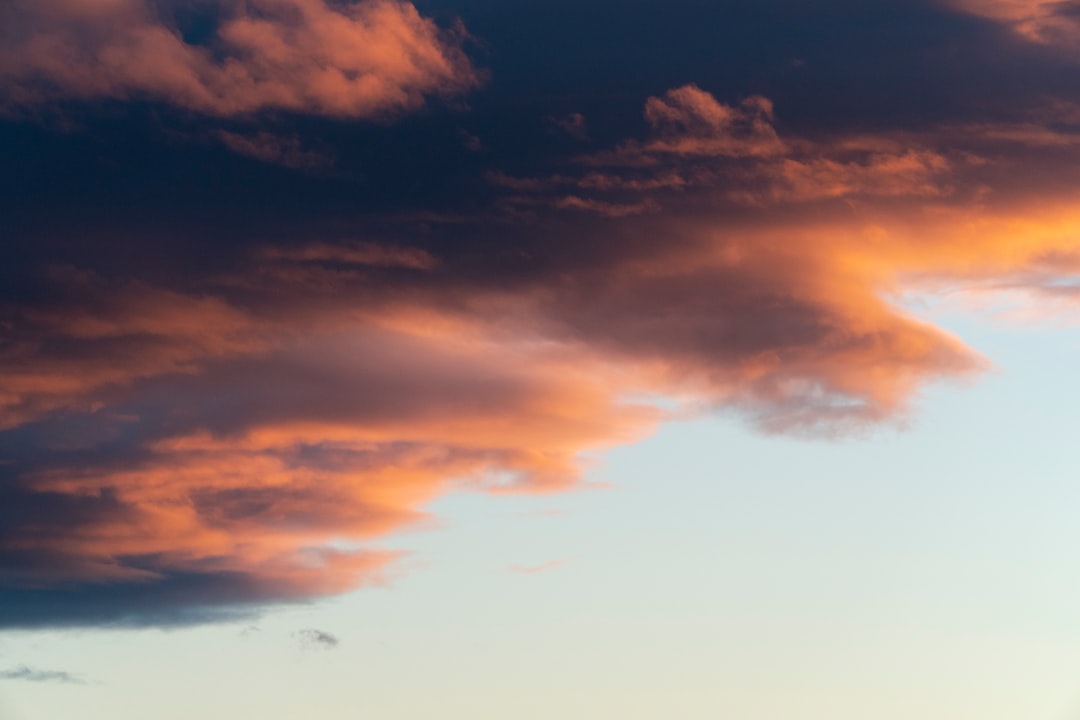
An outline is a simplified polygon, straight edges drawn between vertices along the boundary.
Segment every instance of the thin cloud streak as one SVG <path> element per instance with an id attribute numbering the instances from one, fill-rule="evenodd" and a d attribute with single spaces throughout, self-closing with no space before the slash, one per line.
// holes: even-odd
<path id="1" fill-rule="evenodd" d="M 238 154 L 247 156 L 268 164 L 274 164 L 295 169 L 313 171 L 332 167 L 335 161 L 333 154 L 328 151 L 322 151 L 306 147 L 298 137 L 280 136 L 265 132 L 261 132 L 250 136 L 221 130 L 216 137 L 227 147 Z"/>
<path id="2" fill-rule="evenodd" d="M 0 680 L 19 680 L 38 683 L 54 683 L 74 685 L 83 685 L 87 682 L 80 677 L 61 671 L 36 670 L 24 665 L 21 665 L 11 669 L 0 671 Z"/>

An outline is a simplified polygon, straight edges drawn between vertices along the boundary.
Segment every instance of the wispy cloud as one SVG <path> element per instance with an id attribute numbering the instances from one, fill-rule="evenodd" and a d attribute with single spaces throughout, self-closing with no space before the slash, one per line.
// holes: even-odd
<path id="1" fill-rule="evenodd" d="M 584 115 L 580 113 L 569 113 L 569 114 L 558 116 L 550 116 L 546 119 L 550 127 L 577 141 L 584 142 L 589 140 L 588 123 Z"/>
<path id="2" fill-rule="evenodd" d="M 40 683 L 50 683 L 73 684 L 81 685 L 87 682 L 80 677 L 63 671 L 36 670 L 24 665 L 20 665 L 12 669 L 0 671 L 0 679 L 7 680 L 19 680 Z"/>
<path id="3" fill-rule="evenodd" d="M 307 146 L 296 136 L 283 136 L 267 132 L 260 132 L 249 135 L 224 131 L 217 133 L 217 138 L 227 147 L 238 154 L 248 156 L 268 164 L 276 164 L 295 169 L 312 171 L 332 167 L 335 161 L 333 153 L 325 149 L 316 149 Z"/>

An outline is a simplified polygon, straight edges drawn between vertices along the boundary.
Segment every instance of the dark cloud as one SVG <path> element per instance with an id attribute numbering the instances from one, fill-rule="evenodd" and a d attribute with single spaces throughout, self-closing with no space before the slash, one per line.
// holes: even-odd
<path id="1" fill-rule="evenodd" d="M 297 136 L 279 136 L 272 133 L 260 132 L 253 135 L 245 135 L 221 130 L 216 136 L 225 146 L 239 154 L 248 156 L 265 163 L 282 165 L 289 168 L 312 171 L 332 167 L 335 161 L 332 151 L 308 148 Z"/>
<path id="2" fill-rule="evenodd" d="M 559 131 L 576 140 L 584 142 L 589 140 L 588 125 L 586 118 L 580 113 L 572 112 L 562 116 L 549 116 L 547 119 L 551 126 Z"/>

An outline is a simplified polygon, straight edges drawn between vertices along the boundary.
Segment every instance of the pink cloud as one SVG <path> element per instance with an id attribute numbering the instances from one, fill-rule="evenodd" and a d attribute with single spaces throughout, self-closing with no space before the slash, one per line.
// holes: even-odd
<path id="1" fill-rule="evenodd" d="M 668 91 L 664 96 L 649 98 L 645 106 L 645 117 L 659 137 L 646 145 L 647 151 L 691 155 L 715 155 L 737 157 L 771 156 L 785 153 L 785 147 L 773 127 L 774 113 L 772 102 L 765 97 L 753 96 L 734 106 L 719 103 L 715 97 L 694 85 L 687 85 Z"/>
<path id="2" fill-rule="evenodd" d="M 995 20 L 1009 27 L 1019 35 L 1033 42 L 1055 45 L 1066 50 L 1074 49 L 1080 37 L 1080 23 L 1076 12 L 1077 4 L 1069 0 L 945 0 L 945 4 L 965 12 Z"/>
<path id="3" fill-rule="evenodd" d="M 142 0 L 16 0 L 11 12 L 17 35 L 0 50 L 0 90 L 9 104 L 19 105 L 57 98 L 149 98 L 212 115 L 229 116 L 276 109 L 308 114 L 359 118 L 382 117 L 420 108 L 427 97 L 459 94 L 475 86 L 480 78 L 461 49 L 462 31 L 442 29 L 420 15 L 413 5 L 397 0 L 365 0 L 332 7 L 323 0 L 248 0 L 220 3 L 219 23 L 213 38 L 207 45 L 189 43 L 155 4 Z"/>
<path id="4" fill-rule="evenodd" d="M 725 104 L 695 85 L 686 85 L 645 101 L 644 116 L 653 130 L 646 140 L 629 139 L 615 148 L 571 161 L 576 170 L 542 177 L 514 177 L 497 171 L 488 174 L 492 184 L 522 193 L 508 200 L 512 206 L 544 205 L 567 210 L 586 210 L 613 218 L 655 211 L 677 195 L 711 193 L 737 203 L 761 206 L 772 204 L 860 197 L 941 197 L 953 191 L 950 181 L 954 162 L 919 139 L 909 138 L 907 143 L 884 137 L 841 138 L 825 142 L 797 138 L 781 138 L 774 127 L 775 113 L 771 100 L 756 95 L 736 105 Z M 964 161 L 975 161 L 970 153 Z"/>

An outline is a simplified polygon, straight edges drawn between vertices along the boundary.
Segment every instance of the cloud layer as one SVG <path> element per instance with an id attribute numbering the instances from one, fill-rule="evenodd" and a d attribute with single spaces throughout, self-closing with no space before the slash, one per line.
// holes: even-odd
<path id="1" fill-rule="evenodd" d="M 768 82 L 709 83 L 704 63 L 641 72 L 640 93 L 603 76 L 583 92 L 574 87 L 593 68 L 572 55 L 608 36 L 559 32 L 561 53 L 528 53 L 528 63 L 569 63 L 563 94 L 522 70 L 509 82 L 498 78 L 506 47 L 493 37 L 494 85 L 475 110 L 375 126 L 346 120 L 389 117 L 476 86 L 477 73 L 461 51 L 462 31 L 442 29 L 406 3 L 303 0 L 161 3 L 136 0 L 54 0 L 10 5 L 0 57 L 0 92 L 11 106 L 63 100 L 157 100 L 149 131 L 114 106 L 83 111 L 88 129 L 56 134 L 3 120 L 0 138 L 19 173 L 0 196 L 13 239 L 0 248 L 0 625 L 176 624 L 237 617 L 274 604 L 312 600 L 392 578 L 396 553 L 383 544 L 393 532 L 425 526 L 428 501 L 452 490 L 540 493 L 573 489 L 602 450 L 644 437 L 665 419 L 721 410 L 737 414 L 762 431 L 836 435 L 910 421 L 920 394 L 937 381 L 975 379 L 993 360 L 912 311 L 912 295 L 1022 293 L 1038 308 L 1073 303 L 1079 267 L 1080 113 L 1066 86 L 1032 85 L 1055 76 L 1056 46 L 996 12 L 992 22 L 941 8 L 925 28 L 950 28 L 949 41 L 1015 56 L 1040 72 L 988 94 L 975 83 L 953 83 L 948 97 L 902 118 L 888 102 L 915 103 L 899 81 L 883 92 L 877 77 L 919 68 L 926 45 L 862 49 L 878 61 L 871 84 L 843 57 L 843 73 L 831 75 L 812 12 L 795 62 L 785 54 Z M 660 26 L 694 5 L 675 1 L 653 18 Z M 553 3 L 522 3 L 513 13 L 561 14 Z M 866 23 L 864 3 L 829 5 Z M 933 78 L 958 76 L 957 63 L 943 63 Z M 885 39 L 910 27 L 887 18 Z M 709 53 L 739 50 L 708 37 Z M 899 2 L 889 12 L 931 12 Z M 919 74 L 918 94 L 933 91 Z"/>
<path id="2" fill-rule="evenodd" d="M 781 138 L 764 98 L 727 106 L 702 89 L 688 85 L 643 103 L 650 134 L 588 156 L 568 156 L 563 174 L 530 178 L 490 175 L 498 189 L 533 196 L 532 210 L 498 204 L 471 232 L 493 225 L 515 234 L 513 254 L 492 254 L 487 246 L 329 241 L 255 246 L 229 266 L 165 288 L 144 280 L 61 266 L 40 269 L 35 293 L 5 306 L 0 484 L 4 495 L 0 520 L 0 615 L 7 624 L 190 622 L 225 617 L 262 604 L 305 600 L 380 581 L 394 553 L 370 548 L 370 541 L 424 520 L 423 504 L 454 488 L 543 493 L 575 486 L 588 453 L 641 437 L 670 414 L 735 407 L 766 431 L 845 432 L 906 415 L 909 401 L 928 381 L 977 374 L 987 362 L 958 338 L 913 316 L 889 299 L 905 288 L 1074 271 L 1077 221 L 1066 202 L 1038 211 L 1016 191 L 1001 205 L 984 203 L 990 166 L 1007 158 L 1015 143 L 984 132 L 978 143 L 1003 155 L 993 160 L 933 137 Z M 589 213 L 592 203 L 651 205 L 640 217 Z M 564 201 L 568 185 L 586 197 L 578 207 Z M 569 216 L 577 225 L 572 239 L 559 236 Z"/>
<path id="3" fill-rule="evenodd" d="M 894 140 L 780 141 L 757 99 L 747 133 L 707 120 L 708 133 L 682 116 L 685 97 L 707 119 L 739 115 L 698 88 L 684 88 L 644 104 L 646 117 L 662 138 L 628 141 L 605 154 L 568 160 L 581 173 L 518 182 L 555 209 L 549 220 L 509 220 L 519 234 L 514 255 L 499 258 L 483 248 L 436 251 L 413 246 L 326 242 L 254 248 L 239 264 L 186 289 L 56 266 L 40 274 L 38 300 L 6 306 L 0 446 L 4 452 L 0 553 L 3 616 L 8 624 L 107 622 L 166 623 L 229 617 L 246 607 L 318 597 L 379 580 L 394 554 L 370 549 L 366 542 L 423 520 L 423 504 L 452 488 L 545 492 L 574 486 L 586 452 L 637 439 L 672 412 L 735 406 L 766 430 L 842 432 L 904 415 L 909 400 L 927 381 L 976 374 L 986 362 L 955 337 L 910 315 L 887 298 L 917 275 L 923 284 L 1072 267 L 1076 251 L 1073 215 L 1042 211 L 1038 227 L 1027 209 L 953 203 L 969 181 L 930 146 L 899 149 Z M 605 216 L 582 226 L 573 245 L 557 240 L 550 223 L 581 209 L 558 204 L 566 182 L 613 203 L 645 198 L 656 210 L 642 219 Z M 869 219 L 855 222 L 820 204 L 857 200 Z"/>

